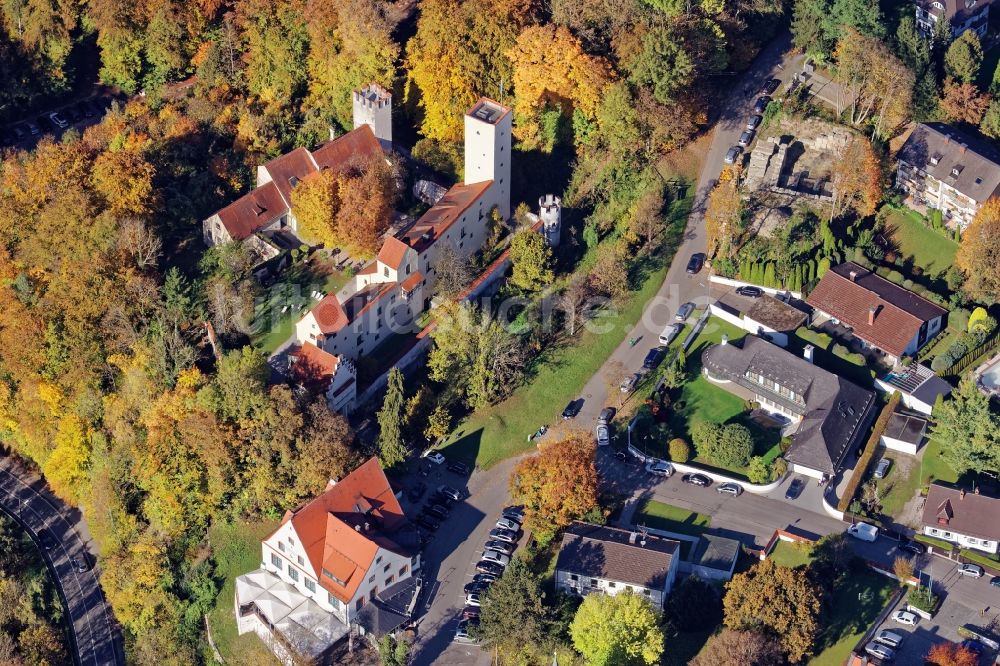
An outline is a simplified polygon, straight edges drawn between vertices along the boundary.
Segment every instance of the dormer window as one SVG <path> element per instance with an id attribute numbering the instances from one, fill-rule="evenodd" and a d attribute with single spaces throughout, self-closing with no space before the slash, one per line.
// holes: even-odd
<path id="1" fill-rule="evenodd" d="M 943 10 L 944 8 L 943 4 L 938 1 L 936 1 L 932 3 L 934 8 L 936 9 Z"/>
<path id="2" fill-rule="evenodd" d="M 951 170 L 951 176 L 956 178 L 960 175 L 964 168 L 964 166 L 959 164 L 954 166 Z"/>
<path id="3" fill-rule="evenodd" d="M 936 166 L 940 163 L 942 156 L 940 153 L 934 153 L 930 158 L 930 164 Z M 937 4 L 939 3 L 934 3 Z"/>

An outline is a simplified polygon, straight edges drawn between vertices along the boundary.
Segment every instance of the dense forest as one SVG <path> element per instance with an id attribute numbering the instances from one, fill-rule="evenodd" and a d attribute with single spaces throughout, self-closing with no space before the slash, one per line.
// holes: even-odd
<path id="1" fill-rule="evenodd" d="M 643 212 L 643 194 L 662 185 L 654 166 L 659 156 L 684 144 L 705 126 L 714 91 L 725 88 L 729 74 L 744 69 L 785 18 L 781 2 L 764 0 L 461 0 L 303 2 L 296 0 L 169 2 L 43 2 L 12 0 L 0 4 L 0 112 L 7 120 L 91 85 L 90 74 L 132 96 L 95 126 L 4 156 L 0 184 L 0 438 L 43 471 L 56 493 L 82 508 L 100 549 L 103 587 L 125 632 L 130 664 L 191 664 L 203 660 L 202 615 L 214 603 L 218 584 L 205 538 L 209 523 L 245 516 L 277 516 L 346 471 L 364 454 L 346 420 L 280 386 L 269 386 L 266 358 L 246 344 L 254 300 L 260 295 L 245 254 L 230 246 L 207 251 L 200 242 L 200 220 L 248 189 L 253 168 L 266 158 L 350 128 L 350 91 L 372 79 L 395 90 L 400 135 L 414 137 L 414 157 L 440 173 L 460 172 L 461 115 L 480 94 L 501 97 L 514 108 L 519 165 L 548 167 L 558 155 L 567 205 L 586 221 L 585 238 L 628 232 Z M 205 322 L 212 322 L 226 351 L 217 362 L 206 341 Z M 170 86 L 193 76 L 190 87 Z"/>

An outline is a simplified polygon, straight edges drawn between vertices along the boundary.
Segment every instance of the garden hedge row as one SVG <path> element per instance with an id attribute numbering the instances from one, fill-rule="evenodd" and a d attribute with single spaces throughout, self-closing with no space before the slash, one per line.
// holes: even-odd
<path id="1" fill-rule="evenodd" d="M 861 483 L 866 475 L 878 447 L 879 441 L 888 424 L 889 419 L 899 403 L 901 396 L 900 392 L 895 392 L 884 407 L 875 423 L 874 427 L 851 478 L 848 483 L 843 494 L 838 503 L 838 510 L 843 512 L 847 510 L 854 498 Z"/>

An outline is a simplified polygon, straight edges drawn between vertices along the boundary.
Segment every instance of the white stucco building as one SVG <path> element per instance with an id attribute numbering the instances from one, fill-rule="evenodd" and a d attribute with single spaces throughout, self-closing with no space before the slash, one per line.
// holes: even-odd
<path id="1" fill-rule="evenodd" d="M 935 483 L 929 487 L 923 515 L 923 534 L 954 543 L 960 547 L 974 549 L 996 555 L 1000 541 L 1000 499 L 981 494 L 977 491 L 967 493 L 964 489 L 949 487 Z"/>

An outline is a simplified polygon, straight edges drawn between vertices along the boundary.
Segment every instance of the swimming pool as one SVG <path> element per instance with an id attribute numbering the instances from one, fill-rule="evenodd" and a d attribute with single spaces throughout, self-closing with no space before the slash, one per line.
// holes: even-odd
<path id="1" fill-rule="evenodd" d="M 985 392 L 996 394 L 1000 394 L 1000 355 L 997 355 L 982 366 L 977 372 L 979 385 Z"/>

